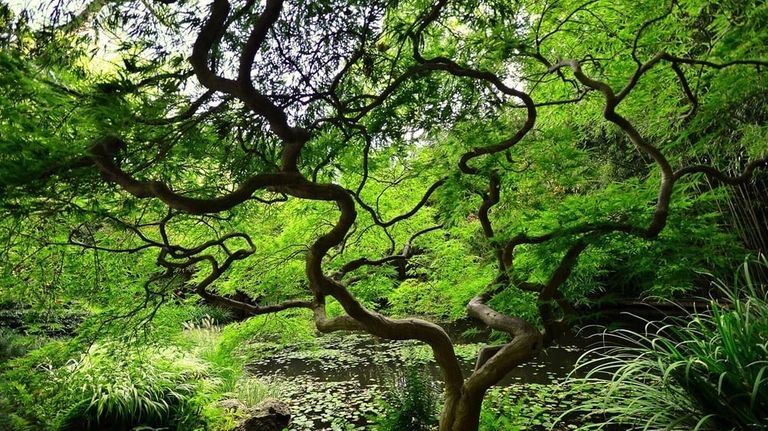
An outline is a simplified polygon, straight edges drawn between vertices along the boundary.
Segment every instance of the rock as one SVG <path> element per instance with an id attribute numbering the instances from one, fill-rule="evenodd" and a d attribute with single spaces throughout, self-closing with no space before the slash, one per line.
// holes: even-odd
<path id="1" fill-rule="evenodd" d="M 238 425 L 234 431 L 281 431 L 289 425 L 291 417 L 290 409 L 284 402 L 274 399 L 266 399 L 255 407 L 244 412 L 245 418 Z"/>
<path id="2" fill-rule="evenodd" d="M 246 406 L 240 401 L 236 399 L 225 399 L 218 402 L 219 406 L 226 411 L 235 411 L 240 412 L 246 410 Z"/>

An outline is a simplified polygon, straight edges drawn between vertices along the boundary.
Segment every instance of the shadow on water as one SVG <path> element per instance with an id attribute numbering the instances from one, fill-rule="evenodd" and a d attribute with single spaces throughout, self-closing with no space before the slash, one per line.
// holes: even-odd
<path id="1" fill-rule="evenodd" d="M 312 346 L 307 350 L 303 350 L 299 347 L 292 347 L 252 363 L 247 367 L 250 372 L 258 376 L 310 377 L 323 381 L 356 381 L 362 385 L 377 384 L 383 375 L 395 372 L 407 365 L 419 365 L 432 370 L 434 378 L 442 380 L 439 370 L 434 362 L 421 356 L 425 347 L 408 341 L 386 341 L 367 336 L 355 335 L 354 341 L 341 341 L 337 338 L 318 338 L 319 346 Z M 573 369 L 573 365 L 583 352 L 583 348 L 573 344 L 550 347 L 539 355 L 535 361 L 515 368 L 499 385 L 507 385 L 519 381 L 544 384 L 549 383 L 553 377 L 564 377 Z M 466 376 L 473 371 L 474 357 L 459 359 Z"/>
<path id="2" fill-rule="evenodd" d="M 248 371 L 262 379 L 276 382 L 282 389 L 281 398 L 287 400 L 295 415 L 290 430 L 331 430 L 362 429 L 381 412 L 381 407 L 376 401 L 384 388 L 391 385 L 395 375 L 409 365 L 428 370 L 440 385 L 442 376 L 433 360 L 431 351 L 427 346 L 411 340 L 403 341 L 386 340 L 365 334 L 343 334 L 333 333 L 320 336 L 313 343 L 292 345 L 265 355 L 247 366 Z M 497 386 L 507 386 L 519 384 L 548 384 L 566 377 L 591 341 L 579 336 L 568 336 L 561 344 L 548 348 L 533 361 L 515 369 Z M 456 349 L 466 376 L 472 372 L 477 351 L 483 344 L 461 336 L 463 327 L 448 328 L 456 343 Z"/>

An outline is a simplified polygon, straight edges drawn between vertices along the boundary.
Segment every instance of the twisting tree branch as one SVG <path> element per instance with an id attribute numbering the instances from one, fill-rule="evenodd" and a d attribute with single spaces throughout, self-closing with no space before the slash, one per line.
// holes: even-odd
<path id="1" fill-rule="evenodd" d="M 698 165 L 688 166 L 677 170 L 674 174 L 675 181 L 685 176 L 698 173 L 707 175 L 710 179 L 718 182 L 724 184 L 735 186 L 743 184 L 750 180 L 755 170 L 762 168 L 768 168 L 768 156 L 755 160 L 747 164 L 742 173 L 736 176 L 729 176 L 711 166 L 705 165 Z"/>
<path id="2" fill-rule="evenodd" d="M 397 261 L 404 261 L 410 259 L 413 255 L 413 250 L 412 245 L 414 240 L 418 237 L 425 234 L 442 228 L 442 225 L 438 225 L 423 229 L 413 234 L 403 247 L 402 253 L 396 255 L 392 255 L 373 260 L 369 259 L 365 257 L 353 260 L 345 264 L 331 276 L 338 281 L 345 277 L 347 274 L 364 266 L 378 266 Z"/>
<path id="3" fill-rule="evenodd" d="M 616 107 L 629 93 L 634 87 L 641 76 L 662 58 L 661 54 L 657 54 L 650 61 L 639 66 L 629 82 L 619 94 L 614 93 L 610 86 L 603 82 L 590 78 L 583 73 L 580 63 L 574 60 L 562 60 L 553 66 L 553 70 L 560 67 L 567 66 L 571 68 L 575 76 L 581 83 L 602 93 L 605 100 L 605 106 L 603 114 L 606 119 L 619 127 L 636 147 L 650 156 L 658 166 L 661 172 L 661 181 L 657 197 L 656 205 L 652 221 L 646 230 L 645 236 L 650 239 L 654 238 L 659 234 L 666 224 L 669 206 L 674 183 L 674 176 L 672 168 L 666 157 L 654 146 L 647 142 L 628 120 L 616 112 Z"/>
<path id="4" fill-rule="evenodd" d="M 721 64 L 675 57 L 662 51 L 643 63 L 637 56 L 638 42 L 644 30 L 662 18 L 656 18 L 643 25 L 636 35 L 631 52 L 637 69 L 618 93 L 605 82 L 589 77 L 582 69 L 582 61 L 564 59 L 552 65 L 540 52 L 540 44 L 556 33 L 580 11 L 589 11 L 590 0 L 578 7 L 557 24 L 553 32 L 540 36 L 541 17 L 536 30 L 536 59 L 565 80 L 563 70 L 570 69 L 574 75 L 579 97 L 569 100 L 535 103 L 530 93 L 506 85 L 497 74 L 460 64 L 446 57 L 424 58 L 420 51 L 428 27 L 438 22 L 449 1 L 439 0 L 425 11 L 406 31 L 415 63 L 403 69 L 374 93 L 341 98 L 342 82 L 358 61 L 366 59 L 366 36 L 359 37 L 360 45 L 331 80 L 329 94 L 299 95 L 310 102 L 321 100 L 328 103 L 336 115 L 316 122 L 312 129 L 293 126 L 285 108 L 293 96 L 262 93 L 252 77 L 256 61 L 284 8 L 282 0 L 267 0 L 249 32 L 239 59 L 236 80 L 217 75 L 211 56 L 234 20 L 227 0 L 214 0 L 208 17 L 195 41 L 190 61 L 200 83 L 212 93 L 217 91 L 238 99 L 280 140 L 277 173 L 260 173 L 249 178 L 232 191 L 213 198 L 190 197 L 173 191 L 167 183 L 137 179 L 134 174 L 124 171 L 118 156 L 126 144 L 118 137 L 108 137 L 93 143 L 89 156 L 104 177 L 138 198 L 157 198 L 174 210 L 198 215 L 226 211 L 254 197 L 260 189 L 285 198 L 292 197 L 335 204 L 339 214 L 332 227 L 314 239 L 306 252 L 305 271 L 312 300 L 295 299 L 272 305 L 257 304 L 216 294 L 209 288 L 236 262 L 254 254 L 255 247 L 249 236 L 233 232 L 190 248 L 170 244 L 166 226 L 173 212 L 159 223 L 161 242 L 146 238 L 138 228 L 135 232 L 150 247 L 159 247 L 158 263 L 168 274 L 197 265 L 209 265 L 209 274 L 193 288 L 207 301 L 253 315 L 300 307 L 312 309 L 316 326 L 320 331 L 361 330 L 390 339 L 415 339 L 429 344 L 446 381 L 446 405 L 442 420 L 449 424 L 459 414 L 478 415 L 483 394 L 514 367 L 534 357 L 544 347 L 565 330 L 570 306 L 559 291 L 594 238 L 617 232 L 655 239 L 666 225 L 674 182 L 689 174 L 703 173 L 727 184 L 740 184 L 757 168 L 766 166 L 766 159 L 750 163 L 741 176 L 729 177 L 708 166 L 691 166 L 676 171 L 658 148 L 646 140 L 631 122 L 617 112 L 618 105 L 630 95 L 644 75 L 659 64 L 670 63 L 695 111 L 696 100 L 679 65 L 686 64 L 720 68 L 739 65 L 765 66 L 765 62 L 741 60 Z M 440 326 L 420 319 L 393 319 L 364 307 L 342 281 L 346 275 L 361 268 L 406 260 L 413 255 L 412 242 L 419 236 L 440 227 L 431 227 L 415 233 L 397 255 L 393 238 L 386 228 L 410 217 L 426 206 L 431 196 L 447 180 L 441 179 L 432 184 L 412 209 L 385 222 L 360 196 L 369 177 L 368 162 L 371 141 L 362 119 L 383 104 L 409 80 L 429 76 L 436 71 L 484 85 L 500 101 L 507 95 L 527 111 L 525 118 L 507 140 L 471 149 L 458 157 L 459 172 L 488 182 L 477 214 L 483 233 L 496 254 L 499 269 L 494 284 L 467 304 L 467 315 L 513 336 L 509 343 L 486 349 L 479 355 L 475 371 L 465 380 L 449 336 Z M 537 106 L 579 102 L 588 91 L 600 92 L 605 102 L 604 118 L 618 127 L 638 149 L 652 158 L 662 175 L 651 220 L 645 228 L 618 223 L 586 223 L 537 236 L 519 235 L 502 245 L 497 239 L 490 212 L 501 202 L 502 180 L 498 168 L 483 169 L 473 166 L 474 159 L 509 151 L 528 135 L 537 121 Z M 335 153 L 324 153 L 309 180 L 299 169 L 300 155 L 316 127 L 337 127 L 348 140 L 358 133 L 365 138 L 362 179 L 354 192 L 339 185 L 318 182 L 318 172 L 330 163 Z M 332 250 L 341 250 L 355 227 L 359 207 L 370 214 L 374 225 L 382 227 L 392 243 L 392 249 L 376 260 L 365 257 L 348 262 L 333 274 L 326 273 L 323 266 Z M 515 248 L 521 244 L 538 244 L 565 236 L 575 237 L 546 283 L 538 284 L 517 280 L 512 275 Z M 503 315 L 487 305 L 494 295 L 511 286 L 537 293 L 543 331 L 523 319 Z M 337 300 L 346 314 L 329 320 L 325 303 L 329 297 Z M 307 77 L 280 46 L 278 55 L 295 68 L 306 85 Z M 230 240 L 245 241 L 248 247 L 232 251 L 226 242 Z M 256 7 L 256 2 L 250 1 L 234 16 Z M 407 41 L 400 46 L 407 53 Z"/>
<path id="5" fill-rule="evenodd" d="M 348 191 L 355 199 L 358 204 L 359 205 L 370 214 L 375 224 L 384 228 L 391 226 L 416 214 L 428 201 L 431 195 L 448 180 L 444 178 L 435 182 L 428 188 L 419 202 L 410 210 L 405 213 L 398 215 L 387 221 L 382 221 L 377 212 L 362 200 L 358 194 L 348 189 Z"/>
<path id="6" fill-rule="evenodd" d="M 195 214 L 215 213 L 230 209 L 250 199 L 255 191 L 269 187 L 288 186 L 299 183 L 301 179 L 296 173 L 287 172 L 255 175 L 247 180 L 235 190 L 223 196 L 208 199 L 187 197 L 173 192 L 167 184 L 157 181 L 139 181 L 121 169 L 113 159 L 125 144 L 122 140 L 116 137 L 106 137 L 95 142 L 91 147 L 90 151 L 93 161 L 107 180 L 117 183 L 126 191 L 138 198 L 158 198 L 171 208 Z"/>

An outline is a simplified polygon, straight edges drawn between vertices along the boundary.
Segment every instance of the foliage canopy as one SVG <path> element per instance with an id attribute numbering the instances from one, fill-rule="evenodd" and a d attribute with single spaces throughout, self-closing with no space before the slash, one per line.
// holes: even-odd
<path id="1" fill-rule="evenodd" d="M 701 279 L 696 271 L 729 268 L 767 235 L 757 219 L 766 215 L 752 207 L 766 165 L 768 6 L 759 1 L 455 1 L 253 1 L 93 0 L 84 4 L 55 3 L 15 16 L 8 6 L 0 5 L 0 180 L 3 241 L 0 299 L 51 307 L 71 300 L 86 304 L 100 315 L 92 330 L 127 319 L 150 325 L 163 304 L 199 301 L 233 310 L 241 318 L 296 308 L 310 308 L 319 331 L 362 330 L 387 338 L 418 339 L 430 345 L 447 383 L 440 430 L 476 430 L 483 394 L 512 368 L 529 360 L 571 326 L 576 309 L 605 291 L 626 295 L 673 295 L 692 290 Z M 463 377 L 449 336 L 428 320 L 389 318 L 387 314 L 457 319 L 467 315 L 510 335 L 511 341 L 481 351 L 473 375 Z M 739 222 L 755 219 L 757 230 Z"/>

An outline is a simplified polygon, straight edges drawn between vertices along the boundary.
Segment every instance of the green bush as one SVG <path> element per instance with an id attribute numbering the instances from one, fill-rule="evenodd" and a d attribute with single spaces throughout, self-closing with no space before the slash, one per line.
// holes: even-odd
<path id="1" fill-rule="evenodd" d="M 378 420 L 375 429 L 379 431 L 427 431 L 432 429 L 437 423 L 438 393 L 431 376 L 415 367 L 409 367 L 403 374 L 395 376 L 391 384 L 383 395 L 382 402 L 385 411 Z"/>
<path id="2" fill-rule="evenodd" d="M 0 392 L 0 430 L 15 431 L 32 431 L 36 429 L 29 421 L 23 418 L 13 411 L 9 401 L 6 397 L 4 393 Z"/>
<path id="3" fill-rule="evenodd" d="M 233 322 L 234 317 L 233 313 L 229 310 L 219 307 L 213 306 L 206 304 L 200 304 L 191 308 L 189 320 L 192 324 L 199 324 L 207 319 L 211 319 L 218 324 L 225 324 Z"/>
<path id="4" fill-rule="evenodd" d="M 22 334 L 38 334 L 52 337 L 69 336 L 76 333 L 79 326 L 88 316 L 88 311 L 78 304 L 72 303 L 39 306 L 33 306 L 7 300 L 0 302 L 0 329 L 7 328 L 13 329 Z"/>
<path id="5" fill-rule="evenodd" d="M 661 322 L 648 322 L 644 333 L 626 330 L 609 333 L 616 341 L 615 345 L 592 350 L 583 357 L 576 372 L 587 370 L 585 377 L 570 379 L 575 391 L 595 389 L 599 396 L 574 408 L 592 415 L 595 423 L 587 429 L 604 429 L 609 423 L 619 423 L 638 429 L 690 430 L 755 430 L 768 428 L 768 302 L 766 298 L 766 286 L 760 286 L 753 282 L 745 264 L 742 280 L 731 287 L 718 283 L 719 300 L 710 300 L 708 310 L 699 312 L 687 319 L 671 319 Z"/>
<path id="6" fill-rule="evenodd" d="M 11 359 L 22 356 L 29 351 L 39 347 L 47 341 L 44 337 L 26 336 L 19 333 L 11 329 L 0 327 L 0 364 L 1 364 Z"/>
<path id="7" fill-rule="evenodd" d="M 22 357 L 10 361 L 7 371 L 3 373 L 0 388 L 6 398 L 1 404 L 3 409 L 14 414 L 9 420 L 17 422 L 9 429 L 23 429 L 22 424 L 28 424 L 35 429 L 62 430 L 83 430 L 100 429 L 127 430 L 139 426 L 163 427 L 180 430 L 197 429 L 202 422 L 198 408 L 207 398 L 201 397 L 199 385 L 208 377 L 208 365 L 194 358 L 188 357 L 175 350 L 150 348 L 129 350 L 108 344 L 92 348 L 75 359 L 77 346 L 62 342 L 53 342 Z"/>
<path id="8" fill-rule="evenodd" d="M 253 408 L 263 401 L 269 398 L 274 398 L 280 390 L 278 386 L 266 383 L 254 377 L 242 377 L 235 383 L 232 391 L 223 394 L 224 398 L 235 399 L 242 403 L 246 408 Z"/>
<path id="9" fill-rule="evenodd" d="M 199 422 L 198 409 L 191 400 L 195 390 L 195 382 L 205 377 L 208 372 L 205 364 L 172 351 L 154 351 L 139 355 L 127 355 L 104 348 L 98 348 L 91 351 L 81 359 L 54 373 L 54 380 L 67 388 L 58 394 L 70 407 L 61 422 L 61 430 L 86 430 L 110 428 L 116 430 L 129 430 L 138 426 L 167 427 L 174 429 L 194 429 Z"/>
<path id="10" fill-rule="evenodd" d="M 248 360 L 247 343 L 252 342 L 269 342 L 281 345 L 291 344 L 314 339 L 315 329 L 309 312 L 302 310 L 284 312 L 279 315 L 264 315 L 252 317 L 244 321 L 231 324 L 222 329 L 217 355 L 231 361 L 233 357 L 239 357 L 243 360 Z"/>

